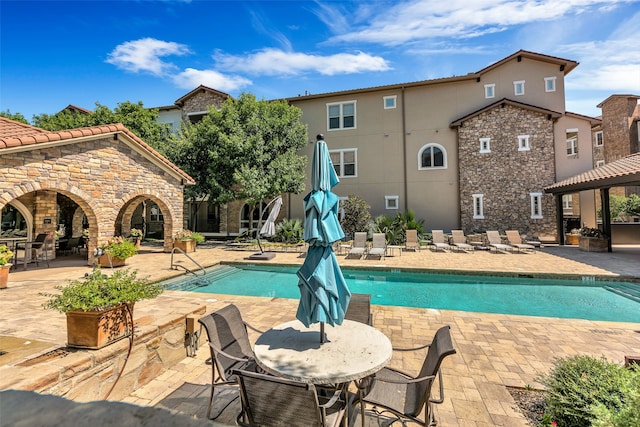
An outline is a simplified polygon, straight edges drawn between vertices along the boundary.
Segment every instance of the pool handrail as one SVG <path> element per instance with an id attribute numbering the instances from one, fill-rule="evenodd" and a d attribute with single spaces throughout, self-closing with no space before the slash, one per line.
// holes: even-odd
<path id="1" fill-rule="evenodd" d="M 189 255 L 180 248 L 174 247 L 171 253 L 171 269 L 178 270 L 178 266 L 187 272 L 197 276 L 197 272 L 194 271 L 180 264 L 174 264 L 174 253 L 177 251 L 181 253 L 191 260 L 195 264 L 198 266 L 200 271 L 202 271 L 202 276 L 206 275 L 206 269 L 199 263 Z"/>

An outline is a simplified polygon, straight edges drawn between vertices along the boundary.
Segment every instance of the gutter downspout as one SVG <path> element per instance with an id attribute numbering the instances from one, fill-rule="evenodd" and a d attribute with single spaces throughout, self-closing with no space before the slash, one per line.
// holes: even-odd
<path id="1" fill-rule="evenodd" d="M 403 85 L 401 89 L 402 105 L 402 134 L 403 156 L 404 184 L 403 182 L 404 190 L 404 195 L 405 212 L 409 210 L 408 189 L 408 181 L 407 158 L 407 141 L 405 106 L 405 88 Z"/>

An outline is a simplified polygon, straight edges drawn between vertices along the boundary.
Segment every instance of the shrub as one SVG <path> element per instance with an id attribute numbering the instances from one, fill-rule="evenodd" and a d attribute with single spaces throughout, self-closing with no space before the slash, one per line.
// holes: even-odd
<path id="1" fill-rule="evenodd" d="M 188 230 L 183 230 L 180 232 L 176 233 L 175 238 L 177 240 L 189 241 L 192 240 L 196 242 L 197 243 L 202 243 L 205 241 L 205 237 L 202 234 Z"/>
<path id="2" fill-rule="evenodd" d="M 358 196 L 351 195 L 343 203 L 344 217 L 341 223 L 346 239 L 353 239 L 355 232 L 359 232 L 368 230 L 371 218 L 370 209 L 370 205 L 363 199 Z"/>
<path id="3" fill-rule="evenodd" d="M 113 258 L 126 259 L 133 256 L 138 253 L 138 250 L 134 243 L 131 242 L 120 237 L 117 237 L 110 240 L 106 245 L 102 247 L 102 252 L 107 253 Z"/>
<path id="4" fill-rule="evenodd" d="M 284 219 L 276 226 L 275 233 L 272 239 L 277 242 L 288 243 L 299 243 L 302 239 L 304 229 L 302 223 L 300 219 Z"/>
<path id="5" fill-rule="evenodd" d="M 546 398 L 547 408 L 545 416 L 556 421 L 559 427 L 580 427 L 589 426 L 595 419 L 600 417 L 605 418 L 608 413 L 619 414 L 622 409 L 630 405 L 634 393 L 640 392 L 640 380 L 637 379 L 638 373 L 624 368 L 620 365 L 609 362 L 603 357 L 599 359 L 583 355 L 578 355 L 565 358 L 557 359 L 551 372 L 543 376 L 539 380 L 546 388 Z M 635 415 L 624 414 L 630 418 Z M 635 409 L 628 408 L 631 413 Z"/>
<path id="6" fill-rule="evenodd" d="M 0 245 L 0 266 L 8 264 L 11 260 L 14 254 L 6 245 Z"/>

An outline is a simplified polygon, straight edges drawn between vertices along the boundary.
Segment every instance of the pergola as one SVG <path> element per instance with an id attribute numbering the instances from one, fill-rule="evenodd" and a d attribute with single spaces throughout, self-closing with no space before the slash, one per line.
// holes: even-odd
<path id="1" fill-rule="evenodd" d="M 603 232 L 611 237 L 611 219 L 609 203 L 609 190 L 613 187 L 640 186 L 640 153 L 634 153 L 600 167 L 582 173 L 554 184 L 545 188 L 545 192 L 555 195 L 558 208 L 558 230 L 562 230 L 563 219 L 562 196 L 566 194 L 587 190 L 600 190 L 602 209 Z M 560 232 L 560 244 L 564 244 L 564 234 Z M 608 251 L 612 252 L 611 240 L 609 238 Z"/>

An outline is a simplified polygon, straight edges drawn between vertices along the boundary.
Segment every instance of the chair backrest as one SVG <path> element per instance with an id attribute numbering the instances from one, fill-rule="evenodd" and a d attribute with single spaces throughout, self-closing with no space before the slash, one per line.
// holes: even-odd
<path id="1" fill-rule="evenodd" d="M 351 320 L 370 325 L 372 324 L 370 302 L 371 294 L 366 294 L 352 293 L 348 307 L 344 319 Z"/>
<path id="2" fill-rule="evenodd" d="M 235 305 L 231 304 L 199 319 L 199 323 L 205 328 L 209 342 L 222 351 L 232 356 L 240 358 L 255 358 L 249 339 L 246 326 L 238 309 Z M 216 353 L 212 348 L 211 350 L 212 363 L 214 363 L 222 380 L 226 381 L 232 370 L 238 365 L 237 361 Z"/>
<path id="3" fill-rule="evenodd" d="M 459 244 L 467 243 L 467 239 L 465 235 L 464 234 L 463 230 L 453 230 L 451 231 L 452 235 L 452 238 L 454 243 Z"/>
<path id="4" fill-rule="evenodd" d="M 367 237 L 367 232 L 355 232 L 354 234 L 354 238 L 353 247 L 356 248 L 362 248 L 366 247 Z"/>
<path id="5" fill-rule="evenodd" d="M 490 230 L 486 231 L 487 241 L 488 239 L 489 244 L 502 244 L 502 240 L 497 230 Z"/>
<path id="6" fill-rule="evenodd" d="M 37 242 L 45 242 L 45 241 L 49 235 L 48 233 L 41 233 L 37 235 L 34 241 Z"/>
<path id="7" fill-rule="evenodd" d="M 522 240 L 520 234 L 517 230 L 506 230 L 505 232 L 507 236 L 507 240 L 512 244 L 522 244 Z"/>
<path id="8" fill-rule="evenodd" d="M 443 230 L 432 230 L 432 235 L 433 243 L 448 243 L 445 239 Z"/>
<path id="9" fill-rule="evenodd" d="M 385 233 L 373 233 L 372 249 L 373 248 L 386 248 L 386 237 Z"/>
<path id="10" fill-rule="evenodd" d="M 66 247 L 67 249 L 71 249 L 76 248 L 79 246 L 80 242 L 80 237 L 71 237 L 68 241 Z"/>
<path id="11" fill-rule="evenodd" d="M 248 426 L 322 426 L 323 422 L 317 394 L 314 385 L 272 376 L 246 371 L 238 370 L 234 372 L 238 379 L 243 410 Z"/>
<path id="12" fill-rule="evenodd" d="M 406 235 L 406 244 L 409 245 L 416 245 L 416 247 L 418 243 L 417 230 L 413 229 L 408 229 L 405 231 Z"/>
<path id="13" fill-rule="evenodd" d="M 419 377 L 434 376 L 437 374 L 445 357 L 457 353 L 453 347 L 450 332 L 450 326 L 447 325 L 442 327 L 437 331 L 429 348 L 419 375 Z M 413 408 L 405 407 L 406 413 L 416 416 L 419 415 L 423 407 L 429 400 L 431 396 L 431 388 L 436 378 L 431 379 L 412 384 L 407 392 L 407 402 L 413 402 Z M 412 396 L 408 395 L 412 392 Z"/>

